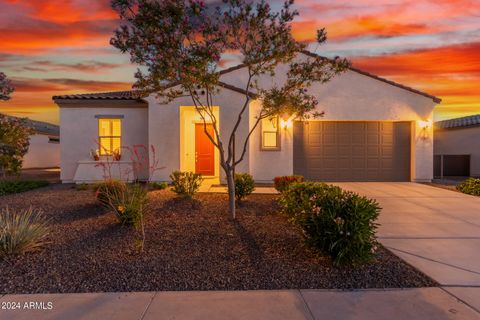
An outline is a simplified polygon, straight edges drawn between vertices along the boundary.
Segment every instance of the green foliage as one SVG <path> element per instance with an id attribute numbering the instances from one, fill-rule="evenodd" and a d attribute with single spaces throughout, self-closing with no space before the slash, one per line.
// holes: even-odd
<path id="1" fill-rule="evenodd" d="M 38 188 L 44 187 L 49 185 L 49 182 L 45 181 L 28 181 L 16 180 L 12 181 L 6 180 L 8 181 L 0 181 L 0 196 L 10 194 L 19 193 L 27 191 Z"/>
<path id="2" fill-rule="evenodd" d="M 154 190 L 163 190 L 167 188 L 168 187 L 168 183 L 164 182 L 149 182 L 148 185 L 149 189 Z"/>
<path id="3" fill-rule="evenodd" d="M 245 173 L 238 173 L 236 174 L 235 175 L 235 195 L 238 202 L 242 201 L 243 199 L 252 193 L 255 189 L 255 182 L 251 174 Z"/>
<path id="4" fill-rule="evenodd" d="M 457 190 L 463 193 L 478 196 L 480 196 L 480 179 L 476 178 L 469 178 L 463 182 L 456 187 Z"/>
<path id="5" fill-rule="evenodd" d="M 172 181 L 172 186 L 173 186 L 172 190 L 180 196 L 185 197 L 192 198 L 198 191 L 203 180 L 201 174 L 190 172 L 185 172 L 175 171 L 169 176 Z"/>
<path id="6" fill-rule="evenodd" d="M 304 177 L 299 175 L 293 175 L 291 176 L 283 176 L 275 177 L 274 180 L 274 185 L 276 190 L 280 192 L 282 192 L 286 191 L 291 184 L 295 182 L 302 182 L 304 181 Z"/>
<path id="7" fill-rule="evenodd" d="M 291 221 L 297 224 L 302 228 L 307 245 L 332 257 L 334 265 L 354 264 L 367 262 L 372 258 L 377 246 L 375 233 L 377 228 L 376 220 L 380 212 L 380 207 L 376 201 L 351 192 L 345 191 L 338 187 L 319 183 L 306 182 L 292 184 L 289 189 L 281 194 L 280 201 L 285 213 L 289 216 Z"/>
<path id="8" fill-rule="evenodd" d="M 47 223 L 43 217 L 41 211 L 30 208 L 22 211 L 17 211 L 10 209 L 8 207 L 0 211 L 0 256 L 5 255 L 19 254 L 36 250 L 47 243 L 47 237 L 49 233 L 49 229 Z"/>
<path id="9" fill-rule="evenodd" d="M 24 156 L 27 153 L 29 145 L 29 138 L 32 133 L 33 135 L 33 129 L 28 126 L 27 120 L 8 116 L 0 115 L 0 170 L 4 176 L 8 174 L 16 174 L 21 170 Z"/>
<path id="10" fill-rule="evenodd" d="M 75 187 L 76 190 L 81 191 L 89 190 L 91 187 L 92 186 L 87 183 L 79 183 L 81 184 L 76 184 Z"/>
<path id="11" fill-rule="evenodd" d="M 117 194 L 122 193 L 126 190 L 127 186 L 124 182 L 117 180 L 109 179 L 102 182 L 98 183 L 94 186 L 96 199 L 103 205 L 108 207 L 110 206 L 109 202 L 110 198 L 113 194 Z"/>

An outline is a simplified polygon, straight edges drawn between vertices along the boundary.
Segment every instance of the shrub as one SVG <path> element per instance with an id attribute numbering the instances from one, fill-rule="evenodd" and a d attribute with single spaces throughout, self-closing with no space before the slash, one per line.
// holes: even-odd
<path id="1" fill-rule="evenodd" d="M 165 182 L 149 182 L 148 185 L 151 190 L 163 190 L 167 188 L 168 186 L 169 185 Z"/>
<path id="2" fill-rule="evenodd" d="M 274 179 L 274 183 L 275 189 L 281 193 L 288 189 L 288 188 L 292 183 L 297 182 L 302 182 L 304 181 L 304 177 L 299 175 L 293 175 L 291 176 L 283 176 L 275 177 Z"/>
<path id="3" fill-rule="evenodd" d="M 198 191 L 203 180 L 202 176 L 199 174 L 191 172 L 185 172 L 175 171 L 169 176 L 172 181 L 172 186 L 173 186 L 172 190 L 176 193 L 181 196 L 190 198 L 194 196 Z"/>
<path id="4" fill-rule="evenodd" d="M 18 254 L 33 251 L 44 245 L 47 241 L 46 239 L 49 233 L 49 229 L 45 220 L 44 219 L 40 210 L 35 210 L 30 207 L 29 209 L 21 211 L 16 211 L 12 210 L 7 207 L 7 208 L 1 210 L 0 219 L 0 255 L 5 255 Z"/>
<path id="5" fill-rule="evenodd" d="M 18 180 L 14 181 L 0 181 L 0 196 L 10 194 L 23 192 L 42 187 L 48 186 L 50 184 L 46 181 L 25 181 Z"/>
<path id="6" fill-rule="evenodd" d="M 147 194 L 147 190 L 137 183 L 132 185 L 129 185 L 122 189 L 112 189 L 107 193 L 108 201 L 108 205 L 115 214 L 120 223 L 132 226 L 137 229 L 142 226 L 143 221 L 144 211 L 148 201 Z"/>
<path id="7" fill-rule="evenodd" d="M 377 227 L 376 220 L 380 211 L 380 207 L 376 201 L 351 192 L 345 191 L 338 187 L 317 183 L 296 183 L 281 195 L 280 201 L 285 211 L 293 222 L 297 223 L 303 230 L 306 244 L 311 247 L 331 256 L 334 265 L 355 264 L 369 261 L 373 256 L 377 243 L 375 234 Z"/>
<path id="8" fill-rule="evenodd" d="M 469 178 L 463 182 L 456 187 L 457 190 L 463 193 L 478 196 L 480 196 L 480 179 L 476 178 Z"/>
<path id="9" fill-rule="evenodd" d="M 106 181 L 99 183 L 95 185 L 95 192 L 96 198 L 103 206 L 110 207 L 110 199 L 112 195 L 121 193 L 126 190 L 126 185 L 124 182 L 116 180 L 106 180 Z"/>
<path id="10" fill-rule="evenodd" d="M 243 199 L 252 193 L 255 189 L 255 183 L 253 178 L 250 174 L 246 173 L 238 173 L 236 174 L 235 175 L 235 195 L 238 202 L 242 201 L 242 199 Z"/>

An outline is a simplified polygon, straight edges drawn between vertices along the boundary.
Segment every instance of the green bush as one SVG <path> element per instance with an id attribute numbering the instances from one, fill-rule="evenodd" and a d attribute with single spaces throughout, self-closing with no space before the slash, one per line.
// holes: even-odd
<path id="1" fill-rule="evenodd" d="M 16 180 L 14 181 L 0 181 L 0 196 L 10 194 L 18 193 L 23 192 L 42 187 L 48 186 L 50 182 L 44 181 L 26 181 Z"/>
<path id="2" fill-rule="evenodd" d="M 135 184 L 133 185 L 128 185 L 125 189 L 121 189 L 111 193 L 109 202 L 110 206 L 120 223 L 132 226 L 136 229 L 138 229 L 142 226 L 143 222 L 144 209 L 148 201 L 147 190 L 140 185 Z"/>
<path id="3" fill-rule="evenodd" d="M 167 188 L 168 186 L 169 185 L 165 182 L 149 182 L 148 185 L 149 189 L 154 190 L 163 190 Z"/>
<path id="4" fill-rule="evenodd" d="M 293 175 L 291 176 L 283 176 L 275 177 L 274 179 L 274 183 L 275 189 L 281 193 L 288 189 L 288 188 L 292 183 L 297 182 L 302 182 L 304 181 L 304 177 L 299 175 Z"/>
<path id="5" fill-rule="evenodd" d="M 253 178 L 250 174 L 246 173 L 239 173 L 235 174 L 235 196 L 238 202 L 242 201 L 243 199 L 252 193 L 255 189 L 255 183 Z"/>
<path id="6" fill-rule="evenodd" d="M 185 172 L 175 171 L 169 176 L 172 181 L 172 190 L 180 196 L 185 197 L 192 198 L 198 191 L 203 180 L 201 174 L 190 172 Z"/>
<path id="7" fill-rule="evenodd" d="M 457 190 L 463 193 L 478 196 L 480 196 L 480 179 L 476 178 L 469 178 L 463 182 L 456 187 Z"/>
<path id="8" fill-rule="evenodd" d="M 97 201 L 106 207 L 110 207 L 110 199 L 112 195 L 121 193 L 125 191 L 127 186 L 124 182 L 116 180 L 106 180 L 105 182 L 98 183 L 94 186 L 95 194 Z"/>
<path id="9" fill-rule="evenodd" d="M 297 224 L 302 228 L 306 244 L 311 247 L 331 256 L 334 265 L 354 264 L 367 262 L 373 257 L 377 244 L 375 233 L 377 228 L 376 220 L 380 212 L 380 207 L 376 201 L 351 192 L 345 191 L 338 187 L 319 183 L 294 183 L 280 197 L 280 202 L 291 221 Z"/>
<path id="10" fill-rule="evenodd" d="M 49 233 L 49 229 L 47 224 L 42 215 L 41 211 L 30 208 L 22 211 L 17 211 L 10 209 L 8 207 L 0 211 L 0 256 L 7 255 L 18 254 L 36 250 L 47 242 L 47 237 Z"/>

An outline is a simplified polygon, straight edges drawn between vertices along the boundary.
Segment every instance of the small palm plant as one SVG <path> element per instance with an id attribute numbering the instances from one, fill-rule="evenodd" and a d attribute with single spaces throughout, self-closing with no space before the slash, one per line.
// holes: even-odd
<path id="1" fill-rule="evenodd" d="M 47 237 L 49 233 L 47 222 L 44 218 L 41 211 L 30 207 L 29 209 L 18 211 L 12 210 L 7 207 L 0 211 L 0 256 L 19 254 L 36 250 L 47 243 Z"/>

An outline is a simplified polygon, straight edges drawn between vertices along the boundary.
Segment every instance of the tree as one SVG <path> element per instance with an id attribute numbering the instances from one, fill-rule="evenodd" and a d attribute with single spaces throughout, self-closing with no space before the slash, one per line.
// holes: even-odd
<path id="1" fill-rule="evenodd" d="M 0 72 L 0 100 L 4 100 L 5 101 L 10 99 L 11 92 L 12 94 L 14 90 L 14 88 L 11 82 L 3 72 Z"/>
<path id="2" fill-rule="evenodd" d="M 32 133 L 33 135 L 33 129 L 29 127 L 27 120 L 14 117 L 9 117 L 4 115 L 0 115 L 0 169 L 4 178 L 8 174 L 17 174 L 22 167 L 23 157 L 27 153 L 29 145 L 29 138 Z"/>
<path id="3" fill-rule="evenodd" d="M 204 121 L 205 133 L 219 151 L 221 166 L 226 176 L 228 188 L 230 213 L 235 219 L 235 194 L 234 177 L 235 167 L 243 160 L 247 150 L 249 138 L 262 119 L 284 114 L 293 115 L 300 119 L 322 116 L 321 112 L 316 111 L 317 101 L 314 95 L 309 94 L 307 89 L 314 82 L 327 82 L 334 76 L 348 67 L 348 61 L 339 58 L 331 60 L 315 55 L 301 61 L 295 59 L 307 46 L 295 40 L 291 32 L 291 23 L 299 12 L 292 10 L 293 0 L 286 1 L 279 12 L 273 12 L 269 4 L 264 0 L 254 3 L 244 0 L 224 0 L 221 6 L 212 9 L 200 0 L 179 1 L 175 0 L 112 0 L 112 6 L 120 15 L 121 23 L 110 43 L 122 52 L 130 54 L 131 61 L 143 67 L 135 75 L 137 80 L 134 87 L 144 94 L 154 93 L 170 101 L 180 96 L 188 95 Z M 219 71 L 222 53 L 237 51 L 249 75 L 245 88 L 245 100 L 229 136 L 224 138 L 220 136 L 213 108 L 216 94 L 219 90 Z M 242 152 L 235 156 L 236 133 L 253 98 L 262 101 L 262 107 L 250 132 L 241 144 Z M 271 87 L 262 87 L 258 79 L 262 76 L 275 76 L 276 67 L 281 64 L 289 65 L 287 82 Z M 317 40 L 320 45 L 326 41 L 326 31 L 322 29 L 317 32 Z M 207 130 L 207 119 L 213 122 L 214 132 L 212 136 Z"/>

